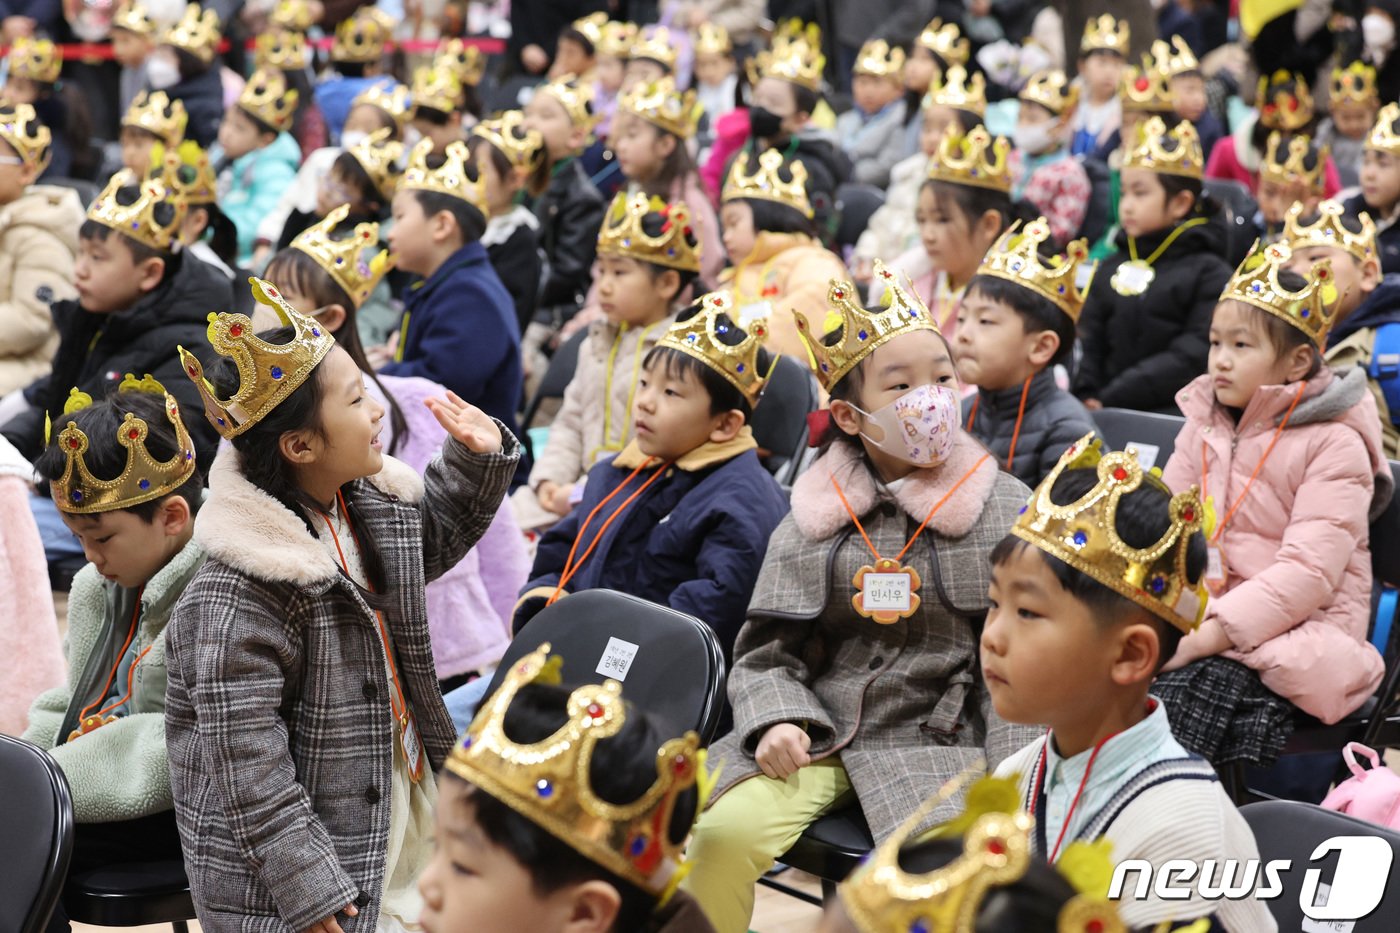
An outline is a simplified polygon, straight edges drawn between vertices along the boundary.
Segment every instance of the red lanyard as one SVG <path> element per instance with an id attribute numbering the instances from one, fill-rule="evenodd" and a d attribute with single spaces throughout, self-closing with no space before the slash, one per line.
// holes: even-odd
<path id="1" fill-rule="evenodd" d="M 1005 468 L 1009 473 L 1011 470 L 1022 424 L 1032 376 L 1024 382 L 1021 395 L 1009 453 Z M 965 428 L 970 434 L 972 430 L 980 401 L 980 391 L 970 408 L 968 421 Z"/>
<path id="2" fill-rule="evenodd" d="M 128 635 L 105 684 L 96 700 L 81 710 L 77 719 L 80 725 L 89 715 L 94 707 L 98 707 L 108 695 L 117 673 L 137 630 L 141 606 L 141 598 L 145 587 L 140 587 L 138 591 Z M 98 710 L 96 716 L 101 717 L 129 700 L 133 691 L 134 675 L 136 667 L 153 645 L 141 651 L 133 661 L 129 669 L 127 691 L 121 698 Z"/>
<path id="3" fill-rule="evenodd" d="M 1219 540 L 1226 526 L 1235 515 L 1272 451 L 1300 400 L 1307 385 L 1306 381 L 1300 383 L 1299 388 L 1259 462 L 1254 469 L 1240 494 L 1216 528 L 1210 539 L 1213 543 Z M 1203 439 L 1202 444 L 1202 500 L 1208 497 L 1208 447 Z"/>
<path id="4" fill-rule="evenodd" d="M 948 491 L 941 499 L 937 501 L 913 535 L 894 559 L 900 563 L 934 516 L 953 495 L 983 464 L 990 457 L 990 453 L 985 453 Z M 840 500 L 853 521 L 861 536 L 878 562 L 884 560 L 876 549 L 856 514 L 849 504 L 833 473 L 830 478 Z"/>
<path id="5" fill-rule="evenodd" d="M 1055 862 L 1072 817 L 1079 803 L 1085 789 L 1097 756 L 1105 743 L 1118 734 L 1116 732 L 1101 739 L 1094 747 L 1087 762 L 1084 774 L 1063 821 L 1061 829 L 1048 859 L 1051 864 Z M 1039 763 L 1040 785 L 1044 786 L 1047 761 L 1047 752 L 1052 736 L 1048 733 L 1041 751 Z M 1036 800 L 1039 795 L 1039 788 L 1032 798 L 1030 808 L 1031 816 L 1035 816 Z"/>

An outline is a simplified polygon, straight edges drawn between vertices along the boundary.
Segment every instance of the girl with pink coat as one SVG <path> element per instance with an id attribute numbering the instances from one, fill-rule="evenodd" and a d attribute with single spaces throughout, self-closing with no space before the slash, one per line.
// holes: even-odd
<path id="1" fill-rule="evenodd" d="M 1383 678 L 1384 661 L 1367 639 L 1372 579 L 1368 524 L 1388 503 L 1394 484 L 1382 451 L 1378 415 L 1362 369 L 1332 370 L 1323 366 L 1321 354 L 1332 318 L 1321 297 L 1331 283 L 1331 268 L 1319 263 L 1306 278 L 1283 268 L 1289 257 L 1287 246 L 1277 244 L 1246 259 L 1225 289 L 1211 321 L 1208 371 L 1176 394 L 1186 420 L 1163 476 L 1174 491 L 1198 485 L 1207 504 L 1208 584 L 1211 594 L 1200 629 L 1183 639 L 1152 690 L 1164 701 L 1177 740 L 1217 764 L 1239 760 L 1270 765 L 1291 732 L 1298 709 L 1330 724 L 1361 707 Z"/>

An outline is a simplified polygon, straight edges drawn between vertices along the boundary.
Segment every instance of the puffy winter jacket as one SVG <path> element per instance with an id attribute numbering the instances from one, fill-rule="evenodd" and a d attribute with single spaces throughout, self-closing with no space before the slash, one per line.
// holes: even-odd
<path id="1" fill-rule="evenodd" d="M 766 302 L 772 307 L 767 316 L 769 331 L 766 343 L 769 350 L 806 359 L 807 351 L 798 337 L 793 311 L 799 311 L 811 322 L 824 321 L 827 310 L 826 296 L 831 280 L 846 280 L 850 277 L 839 257 L 806 234 L 763 231 L 758 234 L 750 254 L 720 274 L 719 287 L 733 290 L 735 303 L 742 309 L 747 306 Z"/>
<path id="2" fill-rule="evenodd" d="M 59 341 L 50 307 L 54 302 L 74 298 L 73 271 L 78 244 L 77 233 L 84 220 L 83 207 L 72 189 L 36 185 L 0 210 L 0 396 L 22 388 L 47 372 Z"/>
<path id="3" fill-rule="evenodd" d="M 596 253 L 596 240 L 606 210 L 602 197 L 590 182 L 577 158 L 556 164 L 548 189 L 535 201 L 534 210 L 540 224 L 539 237 L 547 265 L 538 299 L 539 309 L 561 308 L 560 321 L 572 315 L 581 305 L 591 283 L 591 270 Z"/>
<path id="4" fill-rule="evenodd" d="M 1053 370 L 1047 368 L 1033 376 L 1025 393 L 1024 415 L 1017 425 L 1023 391 L 1022 385 L 998 391 L 978 390 L 976 395 L 963 400 L 964 421 L 967 431 L 993 453 L 1002 467 L 1033 488 L 1053 469 L 1064 450 L 1087 433 L 1096 433 L 1095 423 L 1081 402 L 1056 384 Z M 1008 465 L 1013 439 L 1015 443 L 1015 460 Z"/>
<path id="5" fill-rule="evenodd" d="M 267 146 L 248 153 L 233 161 L 219 175 L 220 208 L 237 228 L 239 266 L 249 266 L 260 223 L 265 215 L 277 208 L 285 190 L 296 177 L 301 155 L 299 146 L 289 133 L 281 133 Z M 220 150 L 211 155 L 216 165 L 223 158 Z"/>

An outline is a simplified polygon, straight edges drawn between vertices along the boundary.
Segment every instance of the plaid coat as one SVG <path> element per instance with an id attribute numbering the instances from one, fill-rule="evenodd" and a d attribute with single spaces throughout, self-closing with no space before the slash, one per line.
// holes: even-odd
<path id="1" fill-rule="evenodd" d="M 773 534 L 744 627 L 738 637 L 729 688 L 736 729 L 716 742 L 708 760 L 722 765 L 716 797 L 740 781 L 761 773 L 752 756 L 765 730 L 780 722 L 806 723 L 813 760 L 839 754 L 876 839 L 884 838 L 941 784 L 985 754 L 989 769 L 1033 739 L 1041 730 L 1012 726 L 997 718 L 979 672 L 978 638 L 988 605 L 989 551 L 1007 534 L 1029 494 L 1025 486 L 987 459 L 937 513 L 904 560 L 921 575 L 921 604 L 912 618 L 884 626 L 857 615 L 852 606 L 855 573 L 874 560 L 832 487 L 833 474 L 881 556 L 896 556 L 932 507 L 986 452 L 976 441 L 961 431 L 957 446 L 942 468 L 912 473 L 893 494 L 877 488 L 863 455 L 839 442 L 798 479 L 792 493 L 792 511 Z"/>
<path id="2" fill-rule="evenodd" d="M 242 477 L 236 452 L 225 450 L 211 468 L 210 497 L 197 518 L 196 538 L 210 555 L 174 610 L 167 634 L 168 687 L 166 729 L 174 802 L 194 901 L 205 933 L 288 933 L 357 903 L 360 917 L 338 921 L 347 933 L 375 929 L 388 844 L 392 749 L 399 736 L 390 709 L 391 688 L 373 614 L 336 563 L 295 514 Z M 519 443 L 503 428 L 504 452 L 480 457 L 451 439 L 422 479 L 405 465 L 386 456 L 381 474 L 346 486 L 361 537 L 377 541 L 393 596 L 385 615 L 400 673 L 430 765 L 439 769 L 456 737 L 438 689 L 425 610 L 424 585 L 453 566 L 487 529 L 508 487 L 519 457 Z"/>

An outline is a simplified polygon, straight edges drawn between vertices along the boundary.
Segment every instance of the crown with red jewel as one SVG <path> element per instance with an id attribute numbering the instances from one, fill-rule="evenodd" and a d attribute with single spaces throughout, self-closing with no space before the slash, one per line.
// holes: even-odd
<path id="1" fill-rule="evenodd" d="M 1258 83 L 1256 103 L 1260 113 L 1259 119 L 1262 125 L 1269 129 L 1291 132 L 1298 130 L 1310 123 L 1315 113 L 1313 98 L 1306 80 L 1300 75 L 1284 70 L 1278 70 L 1271 76 L 1261 76 Z"/>
<path id="2" fill-rule="evenodd" d="M 546 668 L 550 645 L 546 642 L 511 667 L 498 690 L 486 702 L 446 761 L 446 768 L 540 827 L 591 861 L 657 897 L 672 889 L 683 868 L 682 844 L 671 841 L 672 815 L 680 795 L 703 780 L 704 757 L 695 731 L 667 741 L 656 751 L 656 781 L 635 801 L 618 804 L 602 799 L 592 788 L 591 765 L 596 747 L 621 731 L 631 710 L 622 697 L 622 685 L 614 680 L 579 687 L 568 697 L 568 720 L 552 734 L 535 743 L 517 743 L 508 736 L 504 721 L 520 689 L 536 680 Z"/>
<path id="3" fill-rule="evenodd" d="M 700 269 L 700 248 L 694 237 L 689 209 L 683 201 L 670 204 L 658 198 L 649 198 L 640 192 L 630 197 L 621 190 L 615 197 L 599 231 L 597 242 L 597 254 L 623 257 L 679 270 L 698 273 Z M 660 214 L 665 219 L 657 236 L 651 236 L 646 231 L 643 223 L 646 216 L 653 213 Z"/>
<path id="4" fill-rule="evenodd" d="M 1261 249 L 1257 240 L 1254 247 L 1238 268 L 1220 296 L 1220 301 L 1234 300 L 1243 302 L 1278 317 L 1307 335 L 1320 350 L 1325 349 L 1327 337 L 1332 325 L 1338 296 L 1330 260 L 1319 260 L 1303 277 L 1308 280 L 1303 288 L 1295 292 L 1280 284 L 1278 277 L 1292 259 L 1292 249 L 1287 241 L 1278 241 Z"/>
<path id="5" fill-rule="evenodd" d="M 343 289 L 357 308 L 361 307 L 393 264 L 388 251 L 379 249 L 379 224 L 373 221 L 357 224 L 350 236 L 337 236 L 337 228 L 348 219 L 349 206 L 342 204 L 334 209 L 321 221 L 305 230 L 290 242 L 290 247 L 308 255 Z"/>
<path id="6" fill-rule="evenodd" d="M 744 332 L 727 320 L 734 312 L 732 296 L 726 292 L 712 292 L 701 298 L 701 308 L 693 316 L 674 322 L 657 345 L 673 349 L 695 358 L 719 374 L 744 396 L 751 406 L 756 406 L 766 384 L 767 374 L 760 371 L 758 353 L 767 335 L 767 326 L 761 321 L 752 322 Z M 732 331 L 737 331 L 746 335 L 738 343 L 730 344 L 720 339 Z"/>

